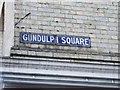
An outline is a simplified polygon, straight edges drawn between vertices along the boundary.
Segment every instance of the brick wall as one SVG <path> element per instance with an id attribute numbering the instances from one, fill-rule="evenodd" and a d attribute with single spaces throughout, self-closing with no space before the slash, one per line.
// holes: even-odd
<path id="1" fill-rule="evenodd" d="M 28 55 L 41 56 L 59 57 L 74 58 L 75 58 L 96 59 L 113 61 L 117 61 L 118 59 L 117 55 L 118 53 L 118 3 L 116 2 L 95 2 L 91 3 L 83 2 L 66 2 L 68 3 L 60 2 L 49 2 L 45 3 L 41 2 L 22 2 L 19 1 L 15 2 L 15 24 L 19 19 L 23 17 L 30 12 L 31 14 L 18 24 L 15 28 L 15 46 L 11 52 L 11 53 L 15 54 L 16 53 Z M 40 45 L 42 44 L 27 44 L 19 43 L 19 33 L 22 32 L 31 32 L 40 33 L 51 34 L 55 34 L 60 35 L 58 34 L 66 35 L 85 36 L 89 36 L 91 39 L 91 48 L 78 47 L 64 46 Z"/>

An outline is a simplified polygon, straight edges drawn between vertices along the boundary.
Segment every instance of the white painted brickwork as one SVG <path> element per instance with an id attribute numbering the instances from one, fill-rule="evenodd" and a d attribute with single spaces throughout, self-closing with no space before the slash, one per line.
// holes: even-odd
<path id="1" fill-rule="evenodd" d="M 21 0 L 16 0 L 15 5 L 14 3 L 15 9 L 13 13 L 12 9 L 11 9 L 10 13 L 6 11 L 5 17 L 9 18 L 4 21 L 10 21 L 5 25 L 7 29 L 4 29 L 8 34 L 4 34 L 4 38 L 6 35 L 6 38 L 4 41 L 8 41 L 8 43 L 4 42 L 7 46 L 12 46 L 11 41 L 13 40 L 12 37 L 8 37 L 11 31 L 14 38 L 14 46 L 10 50 L 10 57 L 2 56 L 2 68 L 4 68 L 2 76 L 4 81 L 3 83 L 6 88 L 10 86 L 9 83 L 14 85 L 12 88 L 19 87 L 18 83 L 24 88 L 25 84 L 33 88 L 32 84 L 33 85 L 39 86 L 44 84 L 48 86 L 50 85 L 71 86 L 80 86 L 102 87 L 118 88 L 118 84 L 119 82 L 118 78 L 119 69 L 118 48 L 119 41 L 118 40 L 118 30 L 119 30 L 118 26 L 119 22 L 118 17 L 118 10 L 119 6 L 117 2 L 92 2 L 94 3 L 86 2 L 50 2 L 46 3 L 42 2 L 21 2 Z M 29 44 L 25 43 L 25 44 L 19 42 L 19 32 L 28 32 L 39 33 L 63 35 L 87 36 L 91 37 L 91 44 L 92 44 L 90 48 L 81 47 L 63 46 L 44 45 L 38 44 Z M 32 13 L 14 27 L 10 28 L 13 26 L 12 20 L 16 23 L 28 13 Z M 9 4 L 6 9 L 9 11 Z M 13 14 L 15 12 L 14 19 L 13 18 Z M 14 35 L 12 31 L 12 30 L 14 30 Z M 7 39 L 7 38 L 11 38 L 11 40 Z M 9 50 L 6 47 L 5 50 Z M 7 31 L 8 27 L 10 29 Z"/>
<path id="2" fill-rule="evenodd" d="M 55 3 L 51 2 L 47 3 L 39 2 L 31 2 L 33 3 L 27 2 L 22 2 L 19 1 L 15 2 L 15 22 L 18 22 L 19 19 L 23 17 L 30 12 L 31 14 L 17 25 L 15 28 L 15 46 L 21 46 L 25 48 L 25 47 L 38 48 L 37 50 L 44 50 L 51 51 L 47 52 L 46 51 L 44 55 L 51 56 L 51 54 L 48 54 L 51 52 L 52 54 L 52 57 L 58 57 L 56 56 L 63 57 L 62 53 L 59 53 L 61 51 L 59 50 L 64 51 L 63 55 L 68 57 L 67 58 L 78 58 L 84 58 L 93 59 L 108 60 L 117 61 L 118 59 L 116 55 L 113 55 L 118 53 L 118 3 L 116 2 L 101 3 L 93 2 L 94 3 L 79 2 L 73 3 L 75 2 L 63 3 Z M 25 44 L 19 43 L 19 32 L 33 32 L 37 33 L 56 34 L 68 35 L 83 36 L 87 36 L 91 37 L 91 48 L 76 47 L 64 46 L 55 46 L 45 45 Z M 59 55 L 52 53 L 52 51 L 52 50 L 56 50 L 56 52 Z M 93 54 L 91 53 L 98 53 L 98 55 L 97 56 Z M 40 54 L 36 54 L 34 55 L 41 56 L 41 54 Z M 73 52 L 73 55 L 70 55 L 71 52 Z M 104 54 L 109 54 L 105 56 L 104 55 Z M 83 53 L 86 52 L 87 54 Z"/>

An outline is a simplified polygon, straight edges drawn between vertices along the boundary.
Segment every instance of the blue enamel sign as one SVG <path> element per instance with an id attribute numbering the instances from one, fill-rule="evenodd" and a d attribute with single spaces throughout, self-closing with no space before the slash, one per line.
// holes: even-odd
<path id="1" fill-rule="evenodd" d="M 22 43 L 26 43 L 41 44 L 46 44 L 50 45 L 48 44 L 55 45 L 61 45 L 65 46 L 63 45 L 70 46 L 74 46 L 87 47 L 91 47 L 91 42 L 90 37 L 79 36 L 75 36 L 61 35 L 54 35 L 50 34 L 52 35 L 48 34 L 36 33 L 25 32 L 21 32 L 20 35 L 20 42 Z"/>

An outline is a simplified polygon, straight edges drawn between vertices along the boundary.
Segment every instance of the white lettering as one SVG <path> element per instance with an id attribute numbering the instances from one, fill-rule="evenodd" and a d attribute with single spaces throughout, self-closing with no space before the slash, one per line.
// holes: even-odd
<path id="1" fill-rule="evenodd" d="M 41 42 L 41 36 L 39 34 L 37 37 L 37 41 L 40 42 Z"/>
<path id="2" fill-rule="evenodd" d="M 85 45 L 87 45 L 88 47 L 89 43 L 89 39 L 87 37 L 85 40 Z"/>
<path id="3" fill-rule="evenodd" d="M 45 36 L 42 36 L 42 42 L 45 42 Z"/>
<path id="4" fill-rule="evenodd" d="M 76 44 L 80 44 L 79 40 L 80 39 L 76 38 Z"/>
<path id="5" fill-rule="evenodd" d="M 82 38 L 80 38 L 80 44 L 84 45 L 84 39 Z"/>
<path id="6" fill-rule="evenodd" d="M 23 36 L 23 40 L 26 41 L 28 40 L 27 34 L 24 34 Z"/>
<path id="7" fill-rule="evenodd" d="M 57 43 L 58 44 L 59 43 L 58 36 L 56 37 Z"/>
<path id="8" fill-rule="evenodd" d="M 62 43 L 65 44 L 66 43 L 65 38 L 66 37 L 62 37 Z"/>
<path id="9" fill-rule="evenodd" d="M 53 42 L 54 41 L 54 37 L 52 36 L 50 36 L 50 42 Z"/>
<path id="10" fill-rule="evenodd" d="M 32 41 L 32 34 L 28 34 L 28 41 Z"/>
<path id="11" fill-rule="evenodd" d="M 73 39 L 71 36 L 71 42 L 72 44 L 76 44 L 75 37 Z"/>
<path id="12" fill-rule="evenodd" d="M 67 45 L 65 44 L 70 45 L 70 43 L 72 47 L 72 45 L 75 46 L 73 45 L 78 46 L 90 46 L 91 45 L 91 41 L 90 43 L 89 38 L 85 37 L 71 36 L 58 36 L 43 34 L 38 34 L 32 33 L 34 34 L 30 33 L 25 33 L 21 35 L 22 37 L 20 38 L 24 41 L 28 41 L 31 42 L 35 43 L 33 42 L 37 43 L 41 42 L 41 45 L 43 43 L 47 44 L 51 43 L 49 44 L 61 44 L 59 45 L 63 44 L 61 45 Z"/>
<path id="13" fill-rule="evenodd" d="M 70 43 L 70 39 L 71 38 L 67 37 L 66 41 L 69 45 Z"/>
<path id="14" fill-rule="evenodd" d="M 44 36 L 46 37 L 46 42 L 51 42 L 47 39 L 49 39 L 48 36 Z"/>
<path id="15" fill-rule="evenodd" d="M 37 37 L 36 39 L 36 35 L 33 35 L 33 39 L 31 40 L 36 41 Z"/>

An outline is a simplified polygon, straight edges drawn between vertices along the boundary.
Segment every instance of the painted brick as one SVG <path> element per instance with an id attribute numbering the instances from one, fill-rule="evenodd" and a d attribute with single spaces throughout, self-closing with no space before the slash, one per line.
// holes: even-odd
<path id="1" fill-rule="evenodd" d="M 45 56 L 58 57 L 75 58 L 102 59 L 107 60 L 114 60 L 118 57 L 114 57 L 113 59 L 109 56 L 104 57 L 101 55 L 95 56 L 97 55 L 91 55 L 91 52 L 105 53 L 109 54 L 109 52 L 114 53 L 118 53 L 118 45 L 117 47 L 118 41 L 118 3 L 100 3 L 96 2 L 92 3 L 83 2 L 77 3 L 67 2 L 69 3 L 60 2 L 56 2 L 52 3 L 50 2 L 45 4 L 44 2 L 38 3 L 24 3 L 16 2 L 15 5 L 15 22 L 16 22 L 22 17 L 29 12 L 32 14 L 18 24 L 19 28 L 15 28 L 15 45 L 22 45 L 22 44 L 19 43 L 19 32 L 23 32 L 23 31 L 39 33 L 53 34 L 60 35 L 58 34 L 66 35 L 85 36 L 90 36 L 91 40 L 91 48 L 76 47 L 62 46 L 37 45 L 33 44 L 32 45 L 28 44 L 26 44 L 22 46 L 31 47 L 39 49 L 47 49 L 49 52 L 49 54 L 44 52 L 34 52 L 33 50 L 33 53 L 29 51 L 28 55 L 29 54 L 33 55 L 32 54 L 39 56 Z M 83 55 L 77 54 L 68 54 L 67 50 L 68 50 L 75 53 L 82 53 L 87 52 L 87 54 L 81 54 Z M 58 53 L 60 50 L 66 52 L 64 53 Z M 55 49 L 56 53 L 52 52 L 53 49 Z"/>

